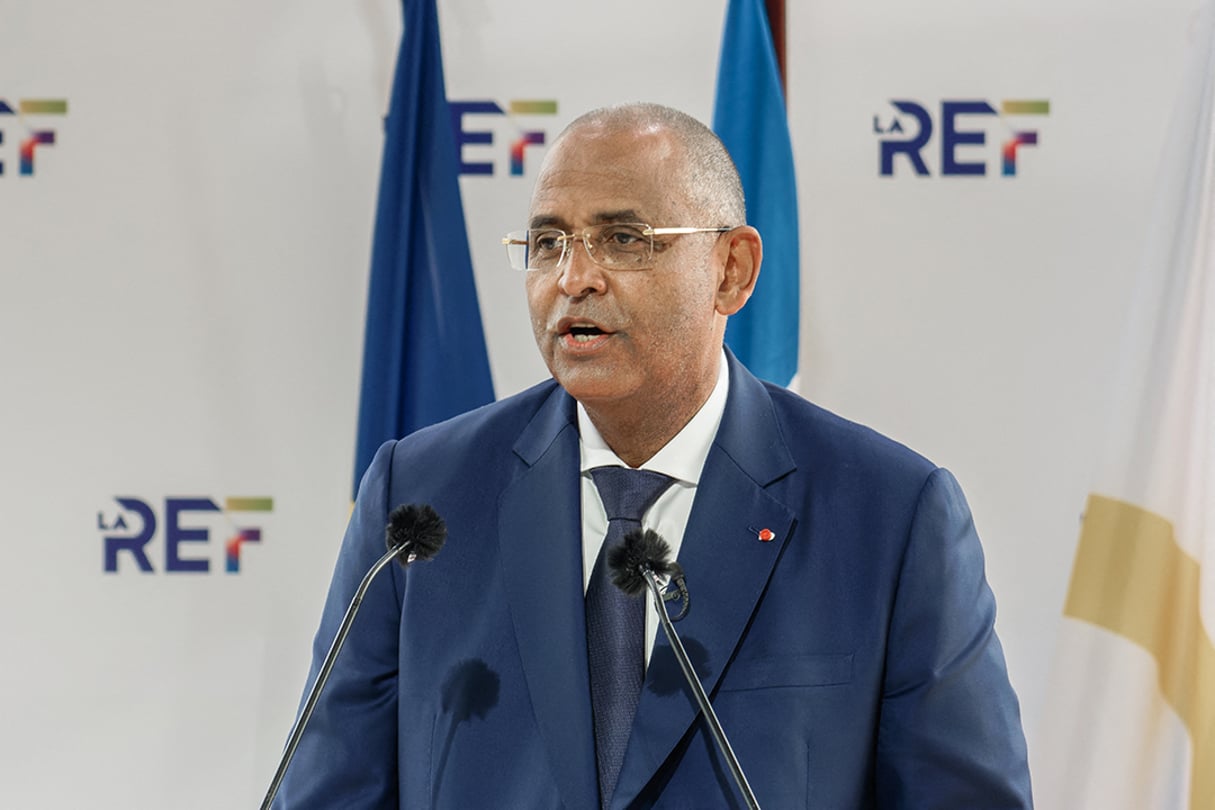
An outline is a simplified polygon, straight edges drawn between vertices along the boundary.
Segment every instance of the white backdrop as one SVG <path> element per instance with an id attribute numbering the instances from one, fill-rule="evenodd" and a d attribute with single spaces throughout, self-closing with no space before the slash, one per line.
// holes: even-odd
<path id="1" fill-rule="evenodd" d="M 0 100 L 66 99 L 67 114 L 0 115 L 0 501 L 8 527 L 0 587 L 0 806 L 20 808 L 252 807 L 268 783 L 303 686 L 309 645 L 348 508 L 364 299 L 384 110 L 401 21 L 397 2 L 211 2 L 0 0 Z M 817 402 L 893 435 L 955 471 L 971 499 L 1000 606 L 999 624 L 1033 751 L 1082 508 L 1094 472 L 1121 324 L 1150 210 L 1152 182 L 1197 3 L 1177 0 L 1029 0 L 1016 4 L 817 0 L 789 4 L 789 110 L 799 175 L 803 262 L 802 391 Z M 494 163 L 494 173 L 461 181 L 496 387 L 501 397 L 542 376 L 526 323 L 521 280 L 507 269 L 496 237 L 521 224 L 541 149 L 528 150 L 522 176 L 510 175 L 509 144 L 521 130 L 555 133 L 575 114 L 602 103 L 649 98 L 710 118 L 724 2 L 614 2 L 611 25 L 599 24 L 598 4 L 440 1 L 449 96 L 454 100 L 556 100 L 556 114 L 467 115 L 464 129 L 494 132 L 494 144 L 465 147 L 465 159 Z M 958 128 L 986 132 L 987 145 L 959 147 L 958 157 L 987 163 L 986 177 L 940 176 L 941 102 L 1049 99 L 1047 117 L 962 117 Z M 889 125 L 895 99 L 921 103 L 939 128 L 924 153 L 932 175 L 880 177 L 874 117 Z M 158 520 L 143 574 L 129 552 L 104 571 L 105 537 L 133 534 L 139 519 L 115 498 L 142 500 Z M 171 499 L 272 497 L 272 512 L 186 512 L 177 519 L 187 539 L 170 543 Z M 1016 177 L 999 176 L 998 149 L 1011 124 L 1033 126 L 1039 143 L 1020 152 Z M 225 572 L 224 540 L 253 526 L 262 540 L 242 546 L 239 573 Z M 36 149 L 33 175 L 20 175 L 20 142 L 49 129 L 56 141 Z M 208 566 L 208 572 L 166 571 L 170 551 Z"/>

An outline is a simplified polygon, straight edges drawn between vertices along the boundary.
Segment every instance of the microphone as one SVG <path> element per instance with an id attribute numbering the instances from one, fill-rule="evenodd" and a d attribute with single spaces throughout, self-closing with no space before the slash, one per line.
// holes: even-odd
<path id="1" fill-rule="evenodd" d="M 430 505 L 400 505 L 391 512 L 385 532 L 387 551 L 371 568 L 364 577 L 350 602 L 337 633 L 325 657 L 290 736 L 277 770 L 260 809 L 269 810 L 314 710 L 371 582 L 395 558 L 404 568 L 419 560 L 429 560 L 437 554 L 446 539 L 447 531 L 445 523 Z"/>
<path id="2" fill-rule="evenodd" d="M 680 621 L 686 614 L 690 606 L 690 598 L 681 566 L 670 559 L 671 551 L 669 544 L 658 534 L 651 530 L 634 530 L 625 536 L 621 544 L 608 550 L 607 562 L 612 573 L 612 582 L 628 596 L 636 596 L 646 588 L 646 581 L 643 571 L 647 567 L 654 573 L 660 589 L 666 589 L 673 581 L 678 591 L 662 593 L 663 601 L 682 600 L 682 609 L 671 621 Z M 665 615 L 665 610 L 658 610 L 660 614 Z"/>
<path id="3" fill-rule="evenodd" d="M 683 608 L 675 620 L 682 618 L 688 611 L 690 603 L 682 568 L 670 558 L 670 546 L 653 530 L 635 529 L 624 536 L 622 544 L 609 550 L 607 560 L 611 569 L 613 583 L 628 595 L 635 596 L 648 587 L 660 621 L 681 669 L 706 720 L 717 748 L 726 760 L 737 789 L 750 810 L 761 809 L 682 643 L 663 603 L 675 598 L 682 598 Z M 664 596 L 662 590 L 673 582 L 677 585 L 678 592 Z"/>
<path id="4" fill-rule="evenodd" d="M 436 556 L 446 540 L 447 532 L 445 523 L 430 505 L 409 504 L 396 507 L 390 515 L 386 530 L 386 547 L 395 557 L 406 551 L 405 558 L 400 559 L 403 568 L 419 560 L 426 561 Z"/>

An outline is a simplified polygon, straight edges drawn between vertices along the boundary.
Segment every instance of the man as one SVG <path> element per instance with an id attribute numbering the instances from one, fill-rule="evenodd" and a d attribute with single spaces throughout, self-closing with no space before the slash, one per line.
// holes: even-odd
<path id="1" fill-rule="evenodd" d="M 555 380 L 383 447 L 364 478 L 315 644 L 319 662 L 358 581 L 382 551 L 387 514 L 401 503 L 430 503 L 447 521 L 450 539 L 435 560 L 380 578 L 373 586 L 279 795 L 283 808 L 450 808 L 743 807 L 663 636 L 653 642 L 642 686 L 626 700 L 624 737 L 607 743 L 619 705 L 601 703 L 604 660 L 592 604 L 599 550 L 610 523 L 600 469 L 641 468 L 670 477 L 640 520 L 677 546 L 692 602 L 678 628 L 760 804 L 768 808 L 1018 808 L 1030 806 L 1026 756 L 1017 707 L 993 627 L 995 609 L 969 511 L 953 477 L 905 448 L 754 378 L 721 346 L 727 317 L 745 305 L 760 272 L 761 237 L 747 225 L 738 175 L 713 133 L 683 114 L 649 104 L 592 111 L 570 125 L 550 147 L 533 194 L 528 231 L 508 237 L 513 263 L 524 267 L 533 334 Z"/>

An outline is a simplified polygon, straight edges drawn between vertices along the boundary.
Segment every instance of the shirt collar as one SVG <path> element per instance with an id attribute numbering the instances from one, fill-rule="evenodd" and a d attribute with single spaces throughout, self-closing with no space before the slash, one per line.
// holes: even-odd
<path id="1" fill-rule="evenodd" d="M 683 428 L 652 457 L 639 468 L 661 473 L 694 486 L 698 484 L 701 472 L 723 415 L 729 388 L 728 363 L 723 350 L 716 383 L 706 402 Z M 585 473 L 591 469 L 601 466 L 627 466 L 608 446 L 591 420 L 582 404 L 577 403 L 577 412 L 581 451 L 581 472 Z"/>

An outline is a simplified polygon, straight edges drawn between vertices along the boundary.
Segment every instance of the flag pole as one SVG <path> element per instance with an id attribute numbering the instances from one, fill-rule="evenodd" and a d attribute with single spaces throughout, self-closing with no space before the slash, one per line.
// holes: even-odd
<path id="1" fill-rule="evenodd" d="M 780 78 L 781 85 L 787 107 L 787 96 L 786 39 L 786 0 L 765 0 L 766 13 L 772 37 Z"/>

